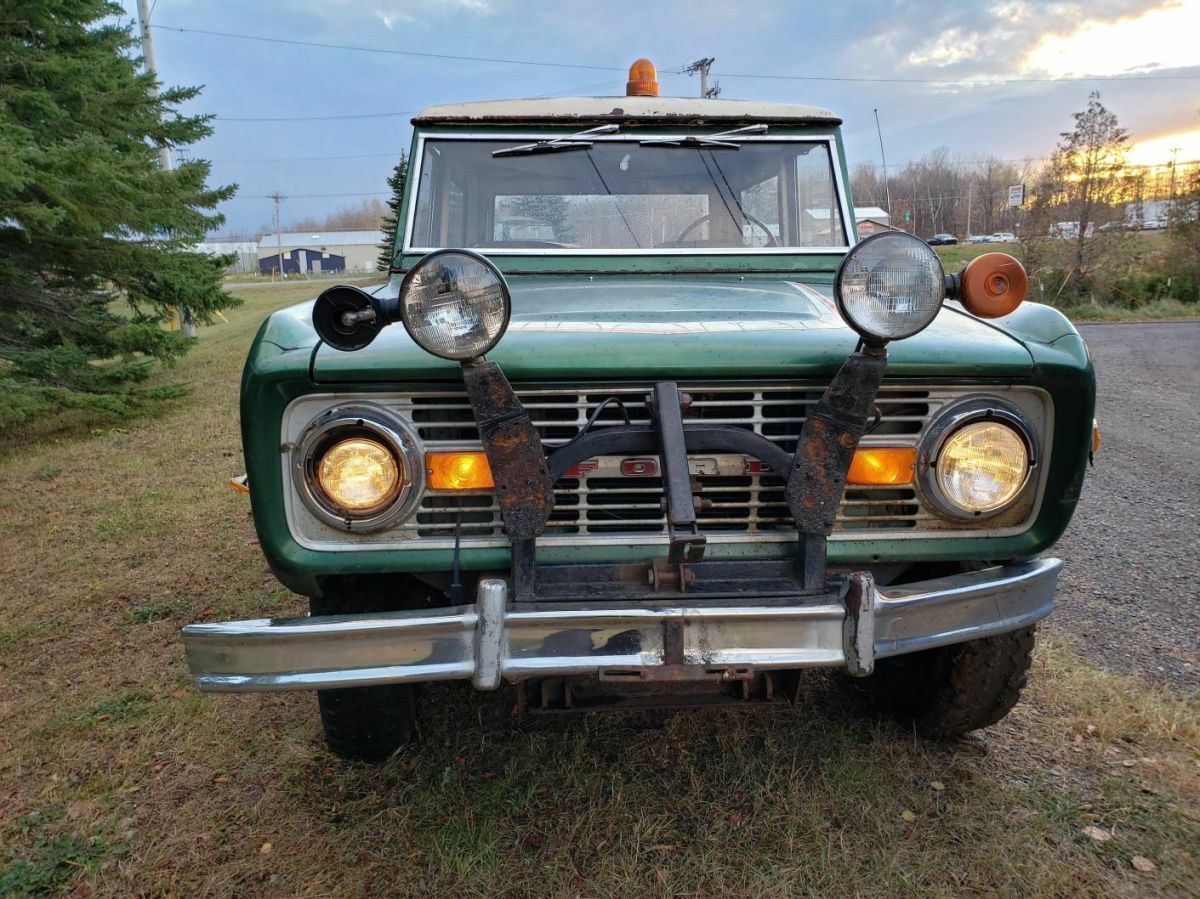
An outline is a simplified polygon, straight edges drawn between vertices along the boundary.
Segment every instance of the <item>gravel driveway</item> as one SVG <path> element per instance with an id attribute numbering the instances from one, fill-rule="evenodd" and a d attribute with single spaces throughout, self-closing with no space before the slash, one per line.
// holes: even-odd
<path id="1" fill-rule="evenodd" d="M 1137 673 L 1200 694 L 1200 589 L 1194 568 L 1200 551 L 1200 321 L 1146 324 L 1093 324 L 1080 329 L 1093 354 L 1099 385 L 1097 411 L 1103 442 L 1070 528 L 1053 552 L 1068 561 L 1060 582 L 1059 605 L 1048 627 L 1077 641 L 1085 655 L 1106 668 Z"/>

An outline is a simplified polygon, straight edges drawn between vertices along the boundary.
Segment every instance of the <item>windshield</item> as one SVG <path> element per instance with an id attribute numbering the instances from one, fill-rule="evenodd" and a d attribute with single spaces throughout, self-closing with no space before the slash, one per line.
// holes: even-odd
<path id="1" fill-rule="evenodd" d="M 429 138 L 424 141 L 414 213 L 407 247 L 419 250 L 454 247 L 494 250 L 648 250 L 737 251 L 760 248 L 844 248 L 847 244 L 830 147 L 826 141 L 743 141 L 737 149 L 639 144 L 636 139 L 600 140 L 551 152 L 510 153 L 524 141 Z"/>

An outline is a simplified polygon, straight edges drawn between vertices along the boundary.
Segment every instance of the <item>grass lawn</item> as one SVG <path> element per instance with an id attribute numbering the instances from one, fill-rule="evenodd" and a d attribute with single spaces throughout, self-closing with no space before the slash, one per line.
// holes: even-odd
<path id="1" fill-rule="evenodd" d="M 240 364 L 259 320 L 270 311 L 311 293 L 311 284 L 238 289 L 248 301 L 223 324 L 204 329 L 199 347 L 169 376 L 189 381 L 194 392 L 164 416 L 26 448 L 0 458 L 0 684 L 0 895 L 521 895 L 603 896 L 846 895 L 1199 895 L 1200 880 L 1200 715 L 1193 700 L 1083 665 L 1066 645 L 1041 645 L 1028 697 L 1005 723 L 960 743 L 934 746 L 872 719 L 827 677 L 813 676 L 798 707 L 515 721 L 510 693 L 479 695 L 460 685 L 425 690 L 420 745 L 380 769 L 341 763 L 323 751 L 313 698 L 306 694 L 209 697 L 191 687 L 177 630 L 190 620 L 300 613 L 305 603 L 276 585 L 258 552 L 245 499 L 223 484 L 242 471 L 236 409 Z"/>

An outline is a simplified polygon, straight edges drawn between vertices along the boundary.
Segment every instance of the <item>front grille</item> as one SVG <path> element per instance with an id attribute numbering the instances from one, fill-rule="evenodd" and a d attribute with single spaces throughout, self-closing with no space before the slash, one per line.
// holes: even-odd
<path id="1" fill-rule="evenodd" d="M 656 477 L 609 477 L 616 460 L 600 460 L 588 476 L 566 477 L 555 485 L 556 504 L 545 539 L 666 534 L 662 481 Z M 784 503 L 782 480 L 774 474 L 743 470 L 741 457 L 693 457 L 693 492 L 712 504 L 698 514 L 701 531 L 712 537 L 793 539 L 796 531 Z M 684 421 L 744 427 L 769 439 L 791 453 L 808 410 L 818 400 L 824 387 L 682 386 L 691 399 Z M 574 438 L 600 406 L 608 401 L 592 427 L 596 429 L 625 423 L 646 424 L 651 420 L 647 404 L 650 385 L 575 390 L 557 389 L 517 389 L 548 451 Z M 430 492 L 416 515 L 387 533 L 391 535 L 451 541 L 460 518 L 464 544 L 502 538 L 502 523 L 493 494 L 458 495 Z M 479 448 L 479 437 L 465 392 L 430 391 L 389 398 L 386 404 L 414 424 L 426 450 Z M 837 516 L 837 532 L 888 533 L 914 529 L 933 521 L 911 487 L 854 487 L 847 490 Z M 880 417 L 867 442 L 914 443 L 932 415 L 959 392 L 884 386 L 876 402 Z"/>

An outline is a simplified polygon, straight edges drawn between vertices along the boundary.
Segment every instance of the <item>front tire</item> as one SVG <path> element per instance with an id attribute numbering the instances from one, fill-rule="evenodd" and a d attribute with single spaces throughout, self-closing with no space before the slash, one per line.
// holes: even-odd
<path id="1" fill-rule="evenodd" d="M 1026 683 L 1035 639 L 1035 627 L 1024 629 L 968 642 L 877 661 L 874 673 L 862 682 L 876 706 L 924 736 L 935 739 L 951 739 L 998 722 L 1015 706 Z"/>
<path id="2" fill-rule="evenodd" d="M 326 742 L 330 751 L 344 759 L 380 763 L 413 741 L 416 733 L 417 719 L 417 687 L 407 684 L 386 685 L 317 690 L 317 699 Z M 431 603 L 431 590 L 410 578 L 385 578 L 349 577 L 327 586 L 323 598 L 310 598 L 310 615 L 362 614 L 428 607 Z"/>

